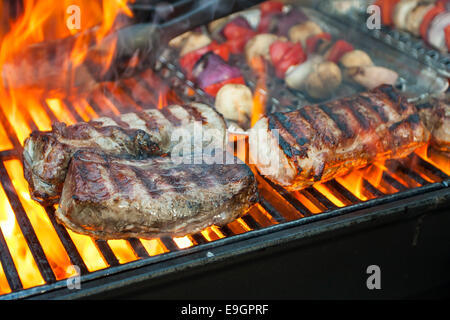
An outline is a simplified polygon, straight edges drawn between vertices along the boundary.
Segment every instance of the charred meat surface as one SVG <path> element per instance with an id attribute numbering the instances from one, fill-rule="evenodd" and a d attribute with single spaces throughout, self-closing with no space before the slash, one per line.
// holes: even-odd
<path id="1" fill-rule="evenodd" d="M 198 103 L 192 103 L 188 105 L 173 105 L 160 109 L 148 109 L 143 112 L 123 114 L 116 118 L 103 117 L 92 121 L 79 123 L 69 126 L 63 123 L 54 123 L 52 131 L 47 132 L 35 131 L 25 141 L 23 154 L 24 168 L 24 174 L 29 184 L 31 194 L 34 199 L 44 204 L 53 204 L 57 202 L 61 193 L 69 162 L 73 154 L 79 150 L 93 150 L 116 156 L 125 155 L 140 159 L 150 156 L 170 153 L 174 147 L 180 144 L 177 140 L 172 139 L 176 129 L 184 130 L 193 138 L 185 143 L 195 144 L 199 138 L 205 148 L 212 142 L 225 142 L 226 136 L 226 125 L 223 117 L 212 108 L 206 105 Z M 203 135 L 195 135 L 196 127 L 202 127 L 202 133 L 208 132 L 209 140 L 203 142 Z M 181 132 L 178 136 L 182 136 Z"/>
<path id="2" fill-rule="evenodd" d="M 346 173 L 351 169 L 361 167 L 378 159 L 383 159 L 404 157 L 428 141 L 429 133 L 421 121 L 416 107 L 407 101 L 392 86 L 384 85 L 373 90 L 324 104 L 305 107 L 296 111 L 285 113 L 275 113 L 264 117 L 257 122 L 250 132 L 249 140 L 251 160 L 263 175 L 290 190 L 298 190 L 309 186 L 318 181 L 326 181 Z"/>
<path id="3" fill-rule="evenodd" d="M 104 239 L 112 239 L 133 237 L 152 238 L 167 235 L 183 235 L 200 231 L 210 225 L 224 225 L 239 217 L 257 201 L 257 185 L 254 175 L 246 164 L 228 154 L 233 160 L 233 164 L 208 164 L 194 157 L 192 164 L 178 164 L 169 157 L 156 157 L 143 160 L 123 159 L 86 151 L 78 151 L 72 158 L 63 189 L 59 208 L 56 213 L 58 220 L 74 231 Z"/>
<path id="4" fill-rule="evenodd" d="M 431 144 L 434 148 L 450 154 L 450 98 L 446 97 L 445 99 L 433 99 L 423 104 L 418 105 L 419 113 L 424 124 L 431 133 Z"/>

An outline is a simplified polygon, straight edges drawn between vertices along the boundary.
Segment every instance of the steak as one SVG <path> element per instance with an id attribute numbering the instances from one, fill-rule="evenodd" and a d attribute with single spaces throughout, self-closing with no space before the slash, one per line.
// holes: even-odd
<path id="1" fill-rule="evenodd" d="M 259 171 L 273 181 L 283 186 L 288 190 L 298 190 L 309 186 L 318 181 L 326 181 L 346 173 L 352 169 L 364 166 L 376 160 L 404 157 L 429 141 L 429 132 L 424 126 L 414 105 L 406 101 L 392 86 L 383 85 L 370 91 L 324 104 L 312 106 L 306 106 L 302 109 L 286 113 L 275 113 L 260 119 L 250 131 L 249 138 L 251 163 L 255 164 Z"/>
<path id="2" fill-rule="evenodd" d="M 25 140 L 23 156 L 25 177 L 28 181 L 32 198 L 46 205 L 57 203 L 61 193 L 69 162 L 73 154 L 79 150 L 91 150 L 117 156 L 124 155 L 139 159 L 143 159 L 149 156 L 166 154 L 171 152 L 173 148 L 181 144 L 179 139 L 189 135 L 193 139 L 181 141 L 182 143 L 196 145 L 199 140 L 203 147 L 207 147 L 213 143 L 218 144 L 222 149 L 226 139 L 226 125 L 223 117 L 212 108 L 206 105 L 198 103 L 192 103 L 188 105 L 173 105 L 160 109 L 148 109 L 141 112 L 124 114 L 114 118 L 103 117 L 89 122 L 83 122 L 68 126 L 63 123 L 55 123 L 50 132 L 35 131 Z M 200 126 L 201 134 L 195 134 Z M 208 132 L 208 136 L 205 140 L 204 134 Z"/>
<path id="3" fill-rule="evenodd" d="M 450 98 L 447 97 L 443 99 L 432 99 L 426 103 L 418 105 L 419 113 L 424 124 L 431 133 L 431 145 L 436 149 L 450 154 Z"/>
<path id="4" fill-rule="evenodd" d="M 59 207 L 55 214 L 58 220 L 76 232 L 104 239 L 112 239 L 133 237 L 152 238 L 167 235 L 174 236 L 197 232 L 213 224 L 221 226 L 234 220 L 244 213 L 258 200 L 256 179 L 248 166 L 233 156 L 234 164 L 208 164 L 197 156 L 192 159 L 194 164 L 177 164 L 169 157 L 157 157 L 140 160 L 119 158 L 87 151 L 77 151 L 72 158 L 63 188 Z"/>

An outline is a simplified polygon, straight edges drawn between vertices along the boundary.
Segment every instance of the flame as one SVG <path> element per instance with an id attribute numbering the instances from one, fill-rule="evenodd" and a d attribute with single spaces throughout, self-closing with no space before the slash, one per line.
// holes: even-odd
<path id="1" fill-rule="evenodd" d="M 158 95 L 158 101 L 157 108 L 160 109 L 165 108 L 163 107 L 167 106 L 167 94 L 165 92 L 161 91 L 160 91 Z"/>
<path id="2" fill-rule="evenodd" d="M 21 203 L 24 208 L 31 223 L 38 239 L 42 246 L 45 254 L 48 259 L 57 279 L 64 279 L 73 274 L 67 274 L 68 268 L 71 264 L 70 260 L 56 232 L 43 207 L 30 198 L 30 194 L 28 189 L 28 185 L 23 175 L 23 170 L 22 163 L 18 160 L 9 160 L 4 163 L 9 176 L 18 195 Z M 52 243 L 52 246 L 46 246 L 47 243 Z"/>
<path id="3" fill-rule="evenodd" d="M 397 191 L 396 189 L 387 185 L 383 183 L 383 173 L 387 171 L 384 165 L 384 161 L 377 161 L 372 164 L 363 168 L 359 169 L 355 169 L 344 175 L 336 178 L 336 182 L 337 181 L 358 198 L 363 201 L 369 200 L 374 197 L 374 196 L 367 192 L 366 188 L 364 188 L 364 180 L 368 181 L 370 184 L 380 191 L 387 194 L 394 193 Z"/>
<path id="4" fill-rule="evenodd" d="M 450 176 L 450 162 L 448 156 L 438 151 L 427 145 L 425 145 L 425 146 L 418 148 L 415 152 L 419 157 L 437 167 L 446 174 Z"/>
<path id="5" fill-rule="evenodd" d="M 44 284 L 44 281 L 33 258 L 28 246 L 18 225 L 12 208 L 5 193 L 4 189 L 0 185 L 0 227 L 10 252 L 14 263 L 24 288 L 28 288 Z"/>
<path id="6" fill-rule="evenodd" d="M 265 108 L 267 101 L 266 76 L 266 69 L 264 60 L 261 56 L 257 56 L 251 60 L 250 65 L 251 67 L 257 75 L 258 78 L 254 93 L 253 100 L 253 106 L 251 118 L 251 127 L 255 124 L 265 112 Z"/>
<path id="7" fill-rule="evenodd" d="M 55 2 L 32 0 L 24 0 L 22 13 L 15 19 L 5 17 L 8 6 L 0 14 L 3 18 L 0 26 L 0 104 L 4 114 L 16 133 L 18 140 L 22 143 L 32 130 L 29 121 L 33 121 L 39 130 L 48 130 L 51 126 L 50 117 L 42 106 L 42 102 L 45 98 L 50 109 L 58 119 L 69 124 L 76 120 L 63 110 L 65 107 L 61 97 L 55 98 L 54 90 L 70 93 L 74 86 L 90 88 L 95 82 L 91 69 L 102 75 L 108 70 L 115 55 L 117 35 L 113 32 L 125 23 L 126 19 L 117 19 L 119 15 L 126 17 L 133 16 L 125 0 L 64 0 Z M 80 24 L 72 27 L 69 23 L 76 13 Z M 7 139 L 2 138 L 2 128 L 0 128 L 0 150 Z M 79 7 L 78 12 L 70 12 L 69 7 Z M 1 10 L 6 2 L 2 1 Z"/>
<path id="8" fill-rule="evenodd" d="M 9 293 L 11 292 L 11 288 L 10 288 L 5 275 L 1 263 L 0 266 L 0 294 L 4 294 Z M 1 7 L 0 9 L 1 11 Z"/>

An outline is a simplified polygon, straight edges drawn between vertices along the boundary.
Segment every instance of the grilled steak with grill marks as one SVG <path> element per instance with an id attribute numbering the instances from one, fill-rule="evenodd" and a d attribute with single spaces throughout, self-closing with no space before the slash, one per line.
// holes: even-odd
<path id="1" fill-rule="evenodd" d="M 206 164 L 200 160 L 200 164 L 175 164 L 170 157 L 158 157 L 141 160 L 122 159 L 85 151 L 78 151 L 72 158 L 64 185 L 59 207 L 56 213 L 58 220 L 74 231 L 99 238 L 110 239 L 134 237 L 151 238 L 167 235 L 174 236 L 197 232 L 213 224 L 221 226 L 232 221 L 241 215 L 257 201 L 257 184 L 253 174 L 247 165 L 234 158 L 234 164 Z M 194 158 L 192 163 L 198 163 Z"/>
<path id="2" fill-rule="evenodd" d="M 428 141 L 429 134 L 419 117 L 416 107 L 405 100 L 392 86 L 384 85 L 370 91 L 317 106 L 306 106 L 302 109 L 286 113 L 274 113 L 259 120 L 251 130 L 249 138 L 251 160 L 262 174 L 290 190 L 298 190 L 309 186 L 318 181 L 326 181 L 346 173 L 351 169 L 360 167 L 379 159 L 404 157 Z"/>
<path id="3" fill-rule="evenodd" d="M 29 184 L 31 194 L 34 199 L 44 204 L 53 204 L 58 201 L 71 157 L 76 151 L 89 149 L 112 155 L 127 155 L 140 159 L 153 155 L 159 155 L 171 152 L 174 146 L 179 145 L 178 141 L 172 141 L 172 135 L 176 129 L 184 129 L 196 139 L 203 139 L 202 135 L 196 136 L 194 132 L 195 128 L 201 124 L 204 133 L 208 132 L 209 136 L 208 141 L 202 143 L 204 147 L 211 142 L 217 143 L 226 139 L 226 125 L 222 116 L 209 106 L 198 103 L 192 103 L 188 105 L 173 105 L 160 109 L 148 109 L 141 112 L 124 114 L 116 118 L 101 118 L 88 122 L 83 122 L 68 126 L 63 123 L 54 123 L 52 132 L 33 132 L 25 142 L 23 155 L 24 163 L 24 174 Z"/>

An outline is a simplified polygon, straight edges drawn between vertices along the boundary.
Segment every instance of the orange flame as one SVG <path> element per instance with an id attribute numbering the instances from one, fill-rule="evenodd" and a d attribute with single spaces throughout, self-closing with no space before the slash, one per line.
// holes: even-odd
<path id="1" fill-rule="evenodd" d="M 168 104 L 167 101 L 167 94 L 165 92 L 161 91 L 160 90 L 158 97 L 158 103 L 157 108 L 159 109 L 163 109 Z"/>
<path id="2" fill-rule="evenodd" d="M 266 77 L 266 69 L 264 60 L 261 56 L 257 56 L 251 60 L 250 65 L 258 77 L 257 83 L 254 94 L 253 99 L 253 106 L 251 118 L 251 127 L 255 124 L 265 112 L 265 108 L 267 100 Z"/>

